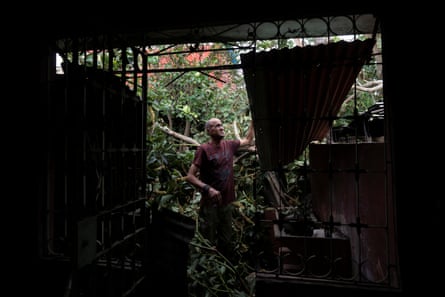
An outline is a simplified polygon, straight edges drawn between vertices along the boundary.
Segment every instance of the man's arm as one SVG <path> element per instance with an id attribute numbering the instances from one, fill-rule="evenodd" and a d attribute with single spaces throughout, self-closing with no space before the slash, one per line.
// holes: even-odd
<path id="1" fill-rule="evenodd" d="M 221 202 L 221 193 L 217 190 L 211 187 L 203 182 L 197 177 L 199 170 L 199 168 L 194 164 L 192 164 L 189 169 L 186 177 L 186 181 L 198 188 L 202 192 L 207 194 L 209 198 L 210 198 L 214 201 Z"/>
<path id="2" fill-rule="evenodd" d="M 253 121 L 251 120 L 246 136 L 244 138 L 240 139 L 240 144 L 241 148 L 243 146 L 251 145 L 253 141 L 254 137 L 254 132 Z"/>
<path id="3" fill-rule="evenodd" d="M 206 184 L 200 180 L 197 176 L 199 171 L 199 168 L 194 164 L 192 164 L 189 169 L 186 177 L 186 181 L 193 185 L 199 189 L 202 189 Z"/>

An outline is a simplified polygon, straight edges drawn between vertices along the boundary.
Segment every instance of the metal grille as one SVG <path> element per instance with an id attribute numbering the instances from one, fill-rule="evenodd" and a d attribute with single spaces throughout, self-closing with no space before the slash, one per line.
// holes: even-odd
<path id="1" fill-rule="evenodd" d="M 66 279 L 64 293 L 73 296 L 124 296 L 130 293 L 144 278 L 143 262 L 145 258 L 146 227 L 149 217 L 145 203 L 145 131 L 145 107 L 140 97 L 117 77 L 97 67 L 97 60 L 90 66 L 79 63 L 80 56 L 73 56 L 71 60 L 65 60 L 63 66 L 63 74 L 57 74 L 49 84 L 48 109 L 49 146 L 48 157 L 48 190 L 45 208 L 45 240 L 44 253 L 48 260 L 65 263 Z"/>

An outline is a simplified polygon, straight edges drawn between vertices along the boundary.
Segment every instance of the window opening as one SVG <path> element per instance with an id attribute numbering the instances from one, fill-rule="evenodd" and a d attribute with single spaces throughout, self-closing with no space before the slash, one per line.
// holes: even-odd
<path id="1" fill-rule="evenodd" d="M 139 36 L 98 36 L 94 38 L 58 40 L 54 47 L 65 63 L 73 63 L 91 75 L 98 74 L 105 84 L 110 73 L 113 81 L 138 98 L 134 102 L 147 104 L 146 110 L 133 115 L 145 124 L 155 119 L 153 114 L 164 110 L 164 133 L 171 133 L 178 125 L 171 117 L 174 108 L 180 109 L 182 114 L 189 118 L 187 126 L 197 117 L 196 106 L 190 111 L 191 101 L 180 101 L 179 83 L 200 74 L 220 84 L 227 84 L 226 74 L 242 72 L 241 56 L 246 53 L 310 47 L 371 39 L 376 41 L 370 58 L 361 67 L 338 112 L 310 119 L 329 124 L 325 129 L 296 151 L 291 144 L 294 131 L 283 131 L 286 126 L 278 117 L 269 132 L 278 131 L 280 148 L 269 158 L 291 156 L 285 162 L 278 160 L 280 167 L 263 169 L 256 173 L 255 185 L 264 182 L 269 186 L 268 195 L 261 189 L 251 190 L 255 199 L 264 199 L 266 203 L 255 210 L 262 216 L 257 225 L 265 228 L 257 232 L 266 232 L 271 244 L 271 250 L 261 250 L 257 257 L 256 278 L 286 278 L 339 281 L 357 285 L 378 285 L 389 289 L 398 287 L 398 272 L 394 231 L 393 203 L 391 193 L 390 160 L 387 153 L 389 140 L 385 137 L 385 116 L 382 89 L 383 79 L 381 72 L 382 63 L 378 20 L 373 15 L 358 15 L 325 17 L 198 28 L 179 30 L 174 34 L 144 33 Z M 157 153 L 165 143 L 152 143 L 148 148 L 144 145 L 129 147 L 101 147 L 102 158 L 109 152 L 127 153 L 141 151 L 146 161 L 163 159 Z M 158 89 L 176 86 L 177 98 L 166 97 L 167 93 L 156 93 L 157 75 L 163 73 L 170 76 Z M 198 124 L 183 133 L 185 137 L 193 136 L 203 141 L 204 137 Z M 318 82 L 302 89 L 305 100 L 313 100 L 309 93 L 325 86 Z M 148 184 L 141 188 L 147 196 L 162 189 L 154 188 L 155 180 L 149 177 Z M 63 237 L 65 233 L 49 229 L 46 241 L 51 242 L 58 236 Z M 259 130 L 256 136 L 266 142 L 272 140 L 271 135 Z M 109 202 L 105 195 L 106 189 L 101 182 L 101 200 L 104 206 Z M 214 63 L 200 64 L 203 56 L 215 58 Z M 213 104 L 201 106 L 201 110 L 217 112 Z M 53 209 L 47 218 L 50 226 L 58 209 Z M 233 87 L 245 88 L 243 80 L 233 81 Z M 227 61 L 216 58 L 218 53 L 229 53 Z M 105 221 L 98 228 L 103 237 L 107 228 Z M 62 254 L 66 251 L 51 244 L 50 250 L 56 249 Z M 182 143 L 173 149 L 188 151 Z M 241 101 L 247 101 L 247 92 L 239 96 Z M 136 135 L 140 135 L 145 128 L 138 126 Z M 114 177 L 101 175 L 101 181 Z M 172 66 L 166 67 L 167 56 Z M 307 102 L 303 102 L 303 109 L 307 109 Z M 101 102 L 106 105 L 106 94 Z M 235 111 L 243 106 L 232 106 Z M 203 98 L 196 97 L 193 102 L 197 102 Z M 251 83 L 259 84 L 256 77 Z M 225 98 L 212 98 L 222 102 Z M 284 94 L 290 90 L 280 89 Z M 56 71 L 62 75 L 61 67 Z M 240 133 L 234 128 L 233 133 Z"/>

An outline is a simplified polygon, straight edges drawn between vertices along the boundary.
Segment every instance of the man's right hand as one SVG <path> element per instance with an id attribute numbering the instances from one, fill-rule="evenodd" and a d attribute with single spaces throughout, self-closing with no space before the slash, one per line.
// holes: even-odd
<path id="1" fill-rule="evenodd" d="M 208 197 L 211 202 L 211 203 L 215 203 L 219 205 L 220 205 L 222 201 L 222 197 L 220 191 L 217 190 L 211 187 L 210 187 L 208 191 Z"/>

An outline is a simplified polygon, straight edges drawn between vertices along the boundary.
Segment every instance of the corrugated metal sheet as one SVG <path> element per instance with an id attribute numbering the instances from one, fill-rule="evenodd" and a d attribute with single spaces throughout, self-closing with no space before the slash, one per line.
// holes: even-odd
<path id="1" fill-rule="evenodd" d="M 289 163 L 299 157 L 310 142 L 324 138 L 329 130 L 329 125 L 337 115 L 341 106 L 365 62 L 370 58 L 375 39 L 368 39 L 363 41 L 357 40 L 350 42 L 342 41 L 334 43 L 303 47 L 288 48 L 266 52 L 250 52 L 241 56 L 244 74 L 255 127 L 257 148 L 263 170 L 276 170 Z"/>

